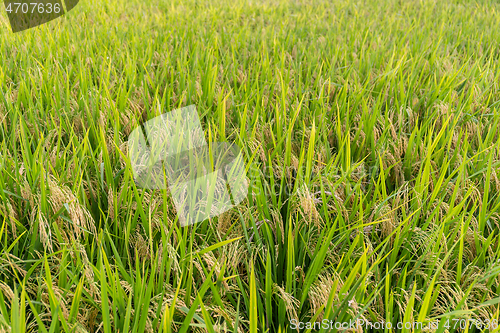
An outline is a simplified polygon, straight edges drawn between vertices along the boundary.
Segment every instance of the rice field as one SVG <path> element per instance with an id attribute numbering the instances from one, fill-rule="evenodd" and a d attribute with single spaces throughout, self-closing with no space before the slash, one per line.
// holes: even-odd
<path id="1" fill-rule="evenodd" d="M 0 18 L 0 332 L 209 332 L 461 332 L 498 331 L 500 288 L 500 3 L 490 0 L 335 0 L 127 0 L 82 0 L 71 12 L 42 26 L 13 34 L 2 4 Z M 208 142 L 233 142 L 243 149 L 249 189 L 246 199 L 221 215 L 183 228 L 168 191 L 141 188 L 135 183 L 127 149 L 130 132 L 156 116 L 195 104 Z M 349 321 L 364 322 L 365 326 L 340 327 Z"/>

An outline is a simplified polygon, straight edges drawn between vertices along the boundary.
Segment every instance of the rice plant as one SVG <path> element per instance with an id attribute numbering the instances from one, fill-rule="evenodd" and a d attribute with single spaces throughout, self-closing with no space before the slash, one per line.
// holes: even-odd
<path id="1" fill-rule="evenodd" d="M 4 11 L 0 19 L 0 332 L 337 332 L 420 332 L 425 326 L 397 328 L 398 323 L 438 324 L 432 332 L 494 331 L 500 314 L 500 61 L 500 4 L 494 1 L 432 0 L 336 0 L 174 0 L 168 1 L 82 0 L 71 12 L 42 26 L 12 34 Z M 243 149 L 250 191 L 245 200 L 225 214 L 182 228 L 169 192 L 139 188 L 134 180 L 127 142 L 130 133 L 151 118 L 188 105 L 196 105 L 208 142 L 234 142 Z M 352 321 L 386 326 L 324 327 L 322 323 L 345 323 Z"/>

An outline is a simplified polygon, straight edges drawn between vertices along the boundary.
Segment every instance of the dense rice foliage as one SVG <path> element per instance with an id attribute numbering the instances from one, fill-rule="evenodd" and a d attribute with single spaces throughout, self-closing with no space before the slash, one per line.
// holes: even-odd
<path id="1" fill-rule="evenodd" d="M 291 332 L 290 320 L 311 321 L 357 319 L 397 322 L 441 320 L 439 331 L 456 331 L 446 326 L 446 319 L 465 318 L 488 320 L 499 319 L 500 229 L 500 45 L 500 4 L 494 1 L 438 0 L 325 1 L 321 0 L 256 0 L 82 1 L 70 14 L 38 28 L 12 35 L 2 7 L 0 43 L 0 332 Z M 136 188 L 127 154 L 128 133 L 145 121 L 166 112 L 192 104 L 196 104 L 208 141 L 234 141 L 245 151 L 251 192 L 243 203 L 217 218 L 184 228 L 180 227 L 168 192 Z"/>

